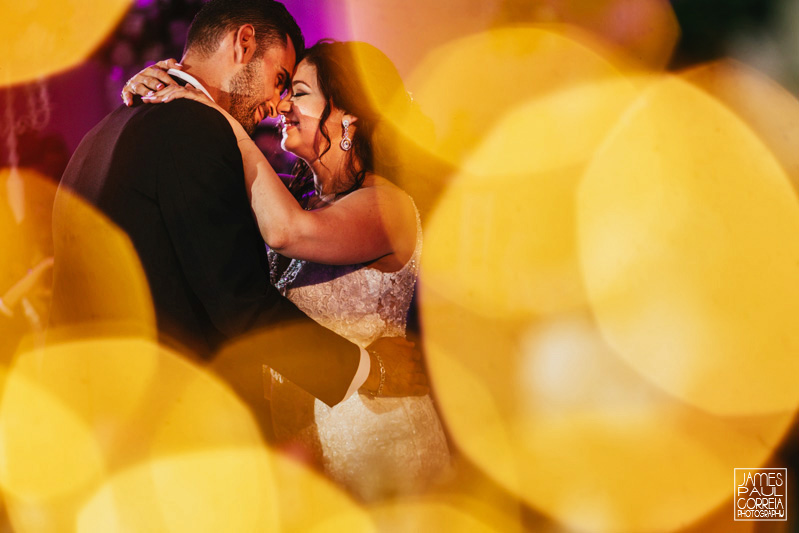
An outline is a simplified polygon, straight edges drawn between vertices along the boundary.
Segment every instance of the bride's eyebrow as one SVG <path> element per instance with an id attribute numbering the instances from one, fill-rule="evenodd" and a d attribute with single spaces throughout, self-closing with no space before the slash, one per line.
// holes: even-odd
<path id="1" fill-rule="evenodd" d="M 295 79 L 296 80 L 292 80 L 292 87 L 294 87 L 300 84 L 301 84 L 310 89 L 310 86 L 305 82 L 304 81 Z"/>

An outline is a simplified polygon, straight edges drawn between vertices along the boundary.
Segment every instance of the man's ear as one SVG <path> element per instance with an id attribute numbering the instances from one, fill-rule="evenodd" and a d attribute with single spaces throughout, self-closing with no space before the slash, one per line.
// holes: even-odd
<path id="1" fill-rule="evenodd" d="M 251 60 L 255 53 L 256 49 L 255 28 L 250 24 L 246 24 L 239 27 L 236 31 L 234 37 L 234 58 L 235 62 L 245 64 Z"/>

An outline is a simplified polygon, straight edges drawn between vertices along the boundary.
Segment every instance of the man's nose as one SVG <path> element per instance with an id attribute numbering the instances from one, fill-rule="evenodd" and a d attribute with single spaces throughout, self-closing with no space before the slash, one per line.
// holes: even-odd
<path id="1" fill-rule="evenodd" d="M 291 101 L 289 95 L 287 95 L 280 100 L 277 106 L 277 113 L 284 114 L 290 112 L 292 106 Z"/>
<path id="2" fill-rule="evenodd" d="M 277 107 L 273 101 L 268 101 L 266 104 L 266 112 L 268 117 L 272 118 L 276 118 L 278 114 Z"/>

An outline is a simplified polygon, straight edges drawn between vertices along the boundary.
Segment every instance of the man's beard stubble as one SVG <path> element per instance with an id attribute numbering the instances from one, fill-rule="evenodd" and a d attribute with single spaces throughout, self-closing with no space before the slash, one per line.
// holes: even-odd
<path id="1" fill-rule="evenodd" d="M 257 80 L 261 77 L 261 67 L 259 61 L 252 60 L 232 78 L 230 88 L 230 104 L 228 112 L 242 125 L 247 133 L 252 137 L 258 124 L 255 117 L 255 112 L 259 105 L 263 103 L 261 99 L 253 95 L 256 91 Z"/>

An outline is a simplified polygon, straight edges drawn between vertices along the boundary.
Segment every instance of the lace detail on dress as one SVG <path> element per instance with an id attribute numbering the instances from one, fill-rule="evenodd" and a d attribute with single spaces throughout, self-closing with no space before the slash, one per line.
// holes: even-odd
<path id="1" fill-rule="evenodd" d="M 362 347 L 366 347 L 378 338 L 385 336 L 401 336 L 405 334 L 407 313 L 409 308 L 418 274 L 422 243 L 421 221 L 417 210 L 417 237 L 415 249 L 409 261 L 398 271 L 387 273 L 362 265 L 325 265 L 294 259 L 279 277 L 275 270 L 278 263 L 278 256 L 273 250 L 268 251 L 273 284 L 301 310 L 319 323 Z"/>
<path id="2" fill-rule="evenodd" d="M 322 466 L 328 476 L 363 500 L 373 500 L 392 495 L 418 492 L 450 470 L 450 455 L 440 420 L 430 397 L 377 398 L 356 393 L 331 409 L 272 370 L 271 405 L 275 434 L 279 443 L 303 450 Z M 294 260 L 280 276 L 275 270 L 279 262 L 277 254 L 269 250 L 272 281 L 298 308 L 319 323 L 364 348 L 382 336 L 404 336 L 407 315 L 418 274 L 422 243 L 422 230 L 418 209 L 416 213 L 417 236 L 415 249 L 409 261 L 397 272 L 386 273 L 361 265 L 334 266 Z"/>

